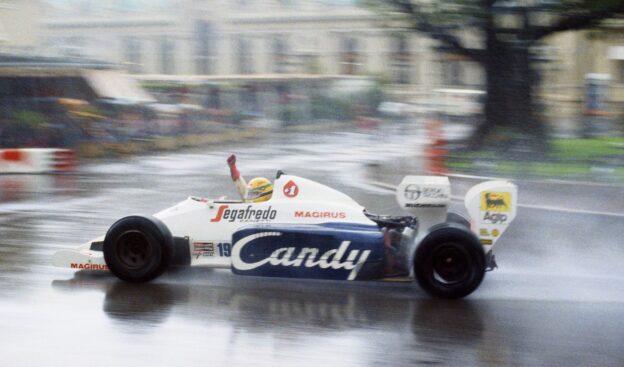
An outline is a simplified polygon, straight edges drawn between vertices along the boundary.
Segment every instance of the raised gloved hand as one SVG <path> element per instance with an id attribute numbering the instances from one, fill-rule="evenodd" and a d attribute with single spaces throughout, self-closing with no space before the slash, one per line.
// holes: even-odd
<path id="1" fill-rule="evenodd" d="M 236 154 L 232 154 L 228 157 L 227 162 L 229 167 L 232 180 L 235 181 L 239 179 L 240 177 L 240 173 L 237 168 L 236 165 Z"/>

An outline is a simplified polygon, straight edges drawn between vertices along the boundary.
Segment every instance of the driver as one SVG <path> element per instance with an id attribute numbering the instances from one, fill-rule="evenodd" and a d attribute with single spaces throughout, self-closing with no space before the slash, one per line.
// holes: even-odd
<path id="1" fill-rule="evenodd" d="M 267 201 L 271 198 L 273 191 L 273 186 L 270 180 L 262 177 L 257 177 L 253 179 L 247 184 L 236 167 L 236 156 L 233 154 L 228 157 L 227 161 L 230 171 L 231 177 L 235 184 L 240 197 L 246 202 L 250 202 L 257 203 Z"/>

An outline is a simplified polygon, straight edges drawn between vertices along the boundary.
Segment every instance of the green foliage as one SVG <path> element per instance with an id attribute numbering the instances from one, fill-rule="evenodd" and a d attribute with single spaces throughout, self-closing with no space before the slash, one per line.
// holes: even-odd
<path id="1" fill-rule="evenodd" d="M 369 109 L 374 109 L 376 110 L 383 100 L 384 96 L 382 86 L 380 82 L 375 82 L 375 84 L 369 89 L 361 93 L 355 95 L 351 97 L 351 104 L 358 105 L 366 107 Z"/>
<path id="2" fill-rule="evenodd" d="M 486 20 L 494 15 L 508 13 L 520 14 L 522 9 L 531 10 L 539 9 L 540 12 L 551 12 L 553 22 L 565 17 L 587 14 L 605 9 L 616 8 L 622 5 L 622 0 L 560 0 L 556 1 L 540 0 L 527 2 L 509 1 L 457 0 L 434 1 L 424 0 L 412 0 L 411 2 L 417 9 L 417 15 L 408 15 L 405 7 L 401 7 L 402 0 L 361 0 L 361 5 L 395 20 L 403 19 L 409 23 L 418 18 L 425 19 L 432 24 L 448 29 L 460 29 L 464 30 L 466 26 L 480 28 L 487 26 Z M 614 12 L 601 18 L 622 16 L 623 8 L 619 14 Z"/>
<path id="3" fill-rule="evenodd" d="M 611 7 L 616 6 L 621 4 L 621 0 L 559 0 L 555 5 L 556 9 L 562 12 L 566 12 L 570 13 L 574 12 L 587 11 L 587 10 L 592 11 L 603 9 L 606 7 Z"/>
<path id="4" fill-rule="evenodd" d="M 553 150 L 552 155 L 556 160 L 581 161 L 588 161 L 603 157 L 617 155 L 624 155 L 624 138 L 596 138 L 592 139 L 556 139 L 550 142 Z"/>
<path id="5" fill-rule="evenodd" d="M 463 0 L 441 1 L 433 1 L 422 0 L 411 2 L 418 7 L 418 12 L 419 16 L 425 18 L 433 24 L 445 27 L 456 28 L 474 25 L 476 20 L 482 20 L 489 11 L 489 8 L 483 6 L 484 2 L 480 0 Z M 386 0 L 362 0 L 361 5 L 372 10 L 372 11 L 385 16 L 388 23 L 395 26 L 402 22 L 404 27 L 408 27 L 413 20 L 413 17 L 409 15 L 402 9 L 395 4 L 400 1 Z"/>
<path id="6" fill-rule="evenodd" d="M 343 121 L 352 119 L 354 117 L 353 110 L 353 106 L 351 102 L 345 99 L 328 97 L 326 96 L 317 95 L 311 97 L 310 101 L 311 105 L 311 114 L 313 118 L 318 119 L 338 120 Z"/>
<path id="7" fill-rule="evenodd" d="M 550 154 L 546 155 L 539 160 L 531 161 L 506 160 L 502 155 L 493 155 L 492 150 L 487 150 L 453 153 L 447 160 L 447 166 L 455 172 L 470 173 L 479 173 L 504 177 L 545 178 L 575 178 L 587 180 L 596 179 L 595 167 L 605 167 L 609 173 L 597 178 L 611 180 L 624 180 L 624 166 L 620 158 L 624 156 L 624 138 L 608 138 L 578 139 L 554 139 L 550 142 L 552 150 Z"/>
<path id="8" fill-rule="evenodd" d="M 35 111 L 21 110 L 13 113 L 12 118 L 12 123 L 24 129 L 36 129 L 42 127 L 46 123 L 46 119 L 44 114 Z"/>
<path id="9" fill-rule="evenodd" d="M 141 86 L 146 89 L 153 92 L 170 92 L 174 91 L 183 85 L 180 83 L 163 82 L 157 81 L 147 81 L 142 83 L 141 82 Z"/>

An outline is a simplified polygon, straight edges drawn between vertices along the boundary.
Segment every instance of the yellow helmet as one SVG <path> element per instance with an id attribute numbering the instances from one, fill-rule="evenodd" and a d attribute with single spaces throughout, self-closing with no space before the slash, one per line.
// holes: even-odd
<path id="1" fill-rule="evenodd" d="M 247 202 L 253 202 L 255 203 L 267 201 L 271 198 L 273 190 L 272 183 L 267 178 L 258 177 L 253 179 L 247 184 L 247 188 L 245 200 Z"/>

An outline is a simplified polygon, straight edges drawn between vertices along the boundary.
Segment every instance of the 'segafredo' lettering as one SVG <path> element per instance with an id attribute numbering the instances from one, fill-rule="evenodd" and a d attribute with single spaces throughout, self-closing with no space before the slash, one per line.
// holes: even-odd
<path id="1" fill-rule="evenodd" d="M 260 238 L 267 237 L 277 237 L 283 234 L 279 232 L 264 232 L 250 235 L 241 239 L 234 244 L 232 254 L 232 266 L 236 269 L 242 271 L 246 271 L 255 269 L 267 264 L 274 266 L 297 267 L 308 267 L 306 268 L 318 267 L 322 269 L 340 269 L 351 270 L 347 279 L 354 280 L 363 265 L 372 251 L 348 250 L 351 241 L 343 241 L 337 249 L 331 249 L 319 255 L 320 250 L 316 248 L 303 247 L 296 255 L 297 248 L 293 247 L 288 247 L 276 249 L 269 257 L 253 262 L 246 262 L 242 260 L 240 255 L 245 246 Z M 346 260 L 342 260 L 346 254 Z"/>
<path id="2" fill-rule="evenodd" d="M 337 219 L 346 219 L 346 212 L 317 211 L 295 211 L 295 218 L 317 218 L 322 219 L 326 218 Z"/>
<path id="3" fill-rule="evenodd" d="M 278 212 L 270 206 L 263 209 L 253 209 L 253 205 L 249 205 L 244 209 L 229 209 L 229 205 L 221 205 L 218 209 L 215 217 L 211 219 L 211 222 L 219 222 L 222 220 L 226 220 L 230 222 L 238 221 L 243 222 L 257 222 L 274 220 Z"/>
<path id="4" fill-rule="evenodd" d="M 70 263 L 70 268 L 74 269 L 95 270 L 109 270 L 108 266 L 106 265 L 98 264 L 84 263 Z"/>

